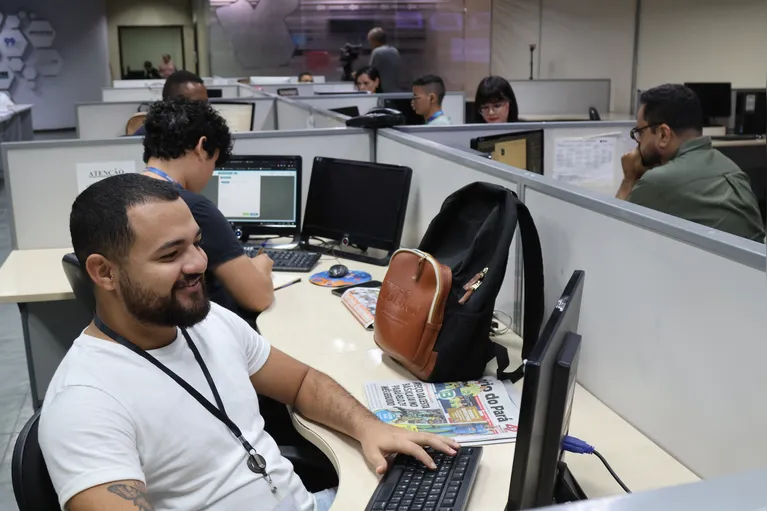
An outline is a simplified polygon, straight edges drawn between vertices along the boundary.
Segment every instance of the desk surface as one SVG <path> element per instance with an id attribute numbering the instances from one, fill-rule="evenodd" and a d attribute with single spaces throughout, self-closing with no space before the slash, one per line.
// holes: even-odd
<path id="1" fill-rule="evenodd" d="M 62 248 L 58 249 L 22 250 L 13 250 L 0 268 L 0 303 L 22 303 L 65 300 L 74 299 L 74 295 L 62 267 L 62 257 L 67 253 L 73 252 L 71 248 Z"/>
<path id="2" fill-rule="evenodd" d="M 259 328 L 274 346 L 328 374 L 361 401 L 365 402 L 364 383 L 370 381 L 395 380 L 411 380 L 415 378 L 375 347 L 372 333 L 363 329 L 329 289 L 314 286 L 305 278 L 302 282 L 277 292 L 274 306 L 259 318 Z M 577 386 L 571 421 L 571 433 L 596 445 L 629 487 L 636 491 L 698 481 L 697 477 L 584 389 Z M 332 510 L 363 509 L 379 480 L 368 465 L 355 441 L 296 414 L 294 420 L 300 432 L 321 448 L 338 469 L 340 482 L 338 496 Z M 479 476 L 469 504 L 472 510 L 502 510 L 506 503 L 515 443 L 485 446 Z M 567 456 L 568 465 L 588 496 L 597 497 L 619 494 L 623 491 L 594 456 Z M 521 339 L 509 334 L 502 342 L 511 349 L 512 366 L 519 363 Z M 385 272 L 384 268 L 346 262 L 353 269 L 362 269 L 371 273 L 374 279 L 381 280 Z M 324 257 L 319 269 L 324 269 L 336 261 Z"/>

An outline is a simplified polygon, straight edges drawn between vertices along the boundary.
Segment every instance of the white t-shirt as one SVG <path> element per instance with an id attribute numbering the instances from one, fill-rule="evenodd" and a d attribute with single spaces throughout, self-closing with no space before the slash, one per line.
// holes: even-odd
<path id="1" fill-rule="evenodd" d="M 270 511 L 287 498 L 292 497 L 299 511 L 312 511 L 315 507 L 314 497 L 306 490 L 289 461 L 282 457 L 274 440 L 265 432 L 256 394 L 248 377 L 265 365 L 271 346 L 242 320 L 222 307 L 213 304 L 210 313 L 204 321 L 188 330 L 209 370 L 229 416 L 255 448 L 267 460 L 267 469 L 278 490 L 275 498 L 263 477 L 250 471 L 246 466 L 247 452 L 226 426 L 211 414 L 166 374 L 144 359 L 121 345 L 83 334 L 77 338 L 56 371 L 45 396 L 39 430 L 39 439 L 47 466 L 62 507 L 76 494 L 91 487 L 118 480 L 137 480 L 146 483 L 149 499 L 158 511 L 261 511 Z M 215 405 L 211 390 L 181 331 L 169 346 L 148 352 L 185 380 Z"/>

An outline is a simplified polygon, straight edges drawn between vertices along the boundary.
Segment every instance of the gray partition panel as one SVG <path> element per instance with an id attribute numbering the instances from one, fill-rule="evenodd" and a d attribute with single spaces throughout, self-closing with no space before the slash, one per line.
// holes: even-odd
<path id="1" fill-rule="evenodd" d="M 519 108 L 519 115 L 578 115 L 588 114 L 590 107 L 595 107 L 603 115 L 609 112 L 610 108 L 611 80 L 607 79 L 564 79 L 562 80 L 511 80 L 510 83 L 514 91 Z"/>

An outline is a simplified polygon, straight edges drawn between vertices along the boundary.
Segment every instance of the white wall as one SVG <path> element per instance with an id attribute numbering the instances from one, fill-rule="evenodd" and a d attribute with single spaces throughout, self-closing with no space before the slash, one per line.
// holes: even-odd
<path id="1" fill-rule="evenodd" d="M 15 102 L 21 104 L 33 104 L 33 123 L 36 130 L 75 127 L 75 103 L 101 100 L 100 88 L 109 84 L 106 25 L 104 0 L 78 0 L 76 9 L 70 2 L 50 0 L 1 0 L 0 13 L 6 16 L 21 12 L 37 15 L 36 19 L 49 21 L 56 35 L 48 48 L 36 48 L 28 43 L 22 59 L 26 69 L 13 73 L 15 78 L 10 91 Z M 4 43 L 0 47 L 0 64 L 7 65 L 9 61 Z M 24 35 L 31 19 L 28 15 L 22 22 L 21 30 Z M 54 61 L 59 61 L 61 66 L 50 66 Z"/>
<path id="2" fill-rule="evenodd" d="M 764 88 L 767 80 L 767 65 L 765 55 L 767 48 L 767 0 L 642 0 L 637 85 L 639 89 L 645 89 L 663 83 L 693 81 L 727 81 L 737 88 Z"/>
<path id="3" fill-rule="evenodd" d="M 611 111 L 625 113 L 630 110 L 636 0 L 494 0 L 493 5 L 493 28 L 491 73 L 513 79 L 529 79 L 530 44 L 536 44 L 534 67 L 534 77 L 543 79 L 562 78 L 572 79 L 585 78 L 610 78 L 612 83 Z"/>

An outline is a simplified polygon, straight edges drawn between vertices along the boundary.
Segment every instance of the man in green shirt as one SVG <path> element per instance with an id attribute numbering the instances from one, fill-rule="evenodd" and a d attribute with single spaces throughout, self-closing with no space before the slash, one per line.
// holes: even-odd
<path id="1" fill-rule="evenodd" d="M 713 148 L 711 138 L 702 136 L 703 115 L 699 100 L 693 91 L 683 85 L 665 84 L 644 92 L 641 97 L 636 126 L 630 133 L 639 146 L 622 157 L 624 178 L 616 197 L 652 209 L 759 242 L 764 242 L 765 230 L 748 176 L 731 160 Z"/>

